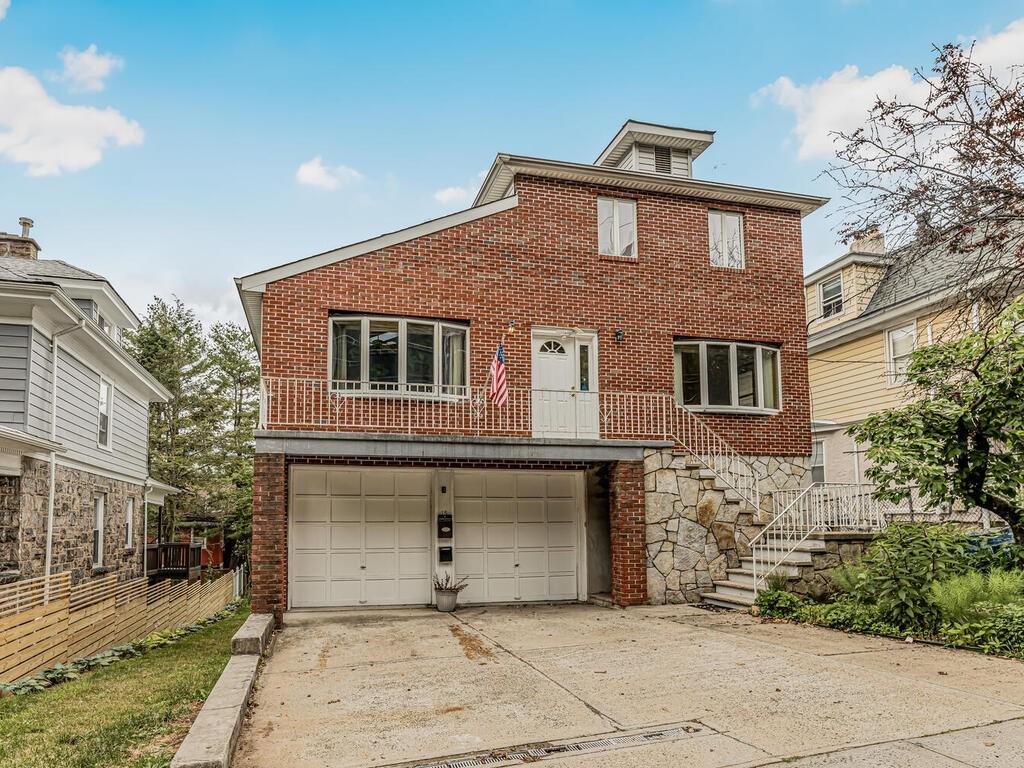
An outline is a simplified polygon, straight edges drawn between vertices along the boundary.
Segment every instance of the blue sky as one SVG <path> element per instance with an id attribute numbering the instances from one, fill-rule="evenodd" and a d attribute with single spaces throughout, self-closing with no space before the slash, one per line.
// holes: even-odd
<path id="1" fill-rule="evenodd" d="M 1024 2 L 900 2 L 896 0 L 617 2 L 180 2 L 0 1 L 0 100 L 0 228 L 15 232 L 19 215 L 33 217 L 44 257 L 65 259 L 108 276 L 140 313 L 150 296 L 177 294 L 197 307 L 205 321 L 242 317 L 230 278 L 466 207 L 479 176 L 499 150 L 590 163 L 626 118 L 716 130 L 716 144 L 694 164 L 697 177 L 827 195 L 834 191 L 818 175 L 828 159 L 827 130 L 854 122 L 875 91 L 913 92 L 912 68 L 929 64 L 931 44 L 978 37 L 995 67 L 1024 54 Z M 809 268 L 841 253 L 825 210 L 805 220 L 805 262 Z"/>

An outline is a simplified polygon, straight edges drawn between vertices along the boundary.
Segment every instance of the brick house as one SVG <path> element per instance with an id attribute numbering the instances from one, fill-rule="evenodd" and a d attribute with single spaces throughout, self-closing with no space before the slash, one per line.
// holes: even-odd
<path id="1" fill-rule="evenodd" d="M 148 414 L 150 402 L 165 402 L 170 394 L 121 347 L 122 330 L 137 327 L 138 319 L 106 278 L 60 260 L 40 259 L 38 242 L 30 236 L 31 220 L 23 218 L 21 235 L 0 232 L 0 583 L 70 571 L 72 584 L 113 572 L 123 579 L 143 575 L 147 504 L 160 504 L 174 489 L 148 476 Z"/>
<path id="2" fill-rule="evenodd" d="M 743 570 L 746 545 L 770 505 L 770 491 L 803 484 L 811 445 L 800 220 L 826 202 L 816 197 L 696 180 L 691 165 L 713 142 L 713 133 L 628 121 L 592 165 L 498 154 L 471 209 L 249 275 L 235 280 L 263 366 L 261 421 L 256 437 L 252 566 L 254 608 L 281 615 L 286 608 L 432 603 L 431 575 L 448 569 L 469 581 L 462 602 L 604 600 L 620 604 L 697 601 Z M 492 398 L 490 368 L 501 343 L 509 397 L 504 405 Z"/>

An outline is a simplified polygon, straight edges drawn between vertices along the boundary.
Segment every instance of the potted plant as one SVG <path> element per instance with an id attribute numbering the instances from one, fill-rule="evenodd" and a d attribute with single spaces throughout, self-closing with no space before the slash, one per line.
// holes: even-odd
<path id="1" fill-rule="evenodd" d="M 436 595 L 436 602 L 437 610 L 441 612 L 451 612 L 455 610 L 458 594 L 468 586 L 465 578 L 457 579 L 447 570 L 443 575 L 433 574 L 433 584 Z"/>

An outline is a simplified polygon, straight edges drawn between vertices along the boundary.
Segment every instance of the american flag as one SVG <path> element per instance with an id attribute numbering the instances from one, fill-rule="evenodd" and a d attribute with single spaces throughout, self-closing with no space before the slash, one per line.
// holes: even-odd
<path id="1" fill-rule="evenodd" d="M 505 355 L 502 341 L 499 344 L 491 364 L 490 373 L 490 383 L 488 395 L 492 403 L 498 407 L 502 407 L 506 405 L 508 401 L 508 391 L 505 368 Z"/>

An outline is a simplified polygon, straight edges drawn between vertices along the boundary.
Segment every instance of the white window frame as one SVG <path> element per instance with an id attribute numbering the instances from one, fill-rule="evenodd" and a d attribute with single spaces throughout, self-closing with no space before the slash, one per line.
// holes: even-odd
<path id="1" fill-rule="evenodd" d="M 126 549 L 130 549 L 134 548 L 134 513 L 135 509 L 134 502 L 134 497 L 128 496 L 125 500 L 125 517 L 124 528 L 125 536 L 124 545 Z"/>
<path id="2" fill-rule="evenodd" d="M 738 212 L 712 209 L 708 209 L 708 218 L 709 262 L 713 267 L 727 269 L 745 269 L 745 248 L 744 215 Z M 719 264 L 714 261 L 715 256 L 712 250 L 712 220 L 717 216 L 720 235 L 720 241 L 724 243 L 724 221 L 726 217 L 733 217 L 739 220 L 738 230 L 739 234 L 740 258 L 740 265 Z"/>
<path id="3" fill-rule="evenodd" d="M 678 339 L 674 342 L 673 356 L 678 346 L 699 346 L 701 399 L 699 404 L 684 405 L 688 410 L 699 412 L 762 414 L 770 415 L 779 413 L 782 409 L 783 393 L 781 370 L 782 351 L 780 347 L 768 344 L 740 342 L 710 339 Z M 755 369 L 757 373 L 759 402 L 764 403 L 764 383 L 760 375 L 763 369 L 762 352 L 766 350 L 775 352 L 775 374 L 778 387 L 778 408 L 767 408 L 763 406 L 738 406 L 739 398 L 738 394 L 739 386 L 737 371 L 737 347 L 751 347 L 755 349 Z M 708 345 L 729 347 L 730 363 L 730 405 L 708 405 L 707 350 Z"/>
<path id="4" fill-rule="evenodd" d="M 94 493 L 92 498 L 93 502 L 92 556 L 92 568 L 103 567 L 104 553 L 105 502 L 106 498 L 104 493 Z"/>
<path id="5" fill-rule="evenodd" d="M 892 340 L 894 334 L 911 330 L 912 341 L 911 353 L 907 355 L 908 358 L 917 347 L 917 323 L 916 319 L 888 329 L 885 333 L 885 348 L 886 378 L 888 387 L 900 387 L 906 385 L 906 374 L 896 371 L 896 360 L 893 355 Z"/>
<path id="6" fill-rule="evenodd" d="M 638 228 L 636 200 L 606 196 L 599 196 L 597 206 L 599 212 L 600 201 L 611 202 L 613 214 L 612 221 L 612 236 L 614 253 L 607 253 L 600 250 L 600 216 L 597 217 L 598 237 L 598 256 L 630 260 L 638 259 L 639 254 L 638 247 Z M 619 224 L 619 204 L 627 204 L 632 208 L 633 216 L 633 252 L 630 256 L 621 254 L 621 244 L 619 240 L 620 229 Z"/>
<path id="7" fill-rule="evenodd" d="M 820 281 L 818 285 L 819 291 L 819 319 L 825 319 L 838 316 L 842 314 L 845 308 L 845 288 L 842 274 L 841 272 Z M 829 304 L 833 304 L 838 302 L 838 309 L 826 315 L 825 286 L 838 281 L 839 284 L 839 296 L 828 300 Z"/>
<path id="8" fill-rule="evenodd" d="M 821 482 L 828 482 L 827 477 L 828 473 L 827 466 L 827 452 L 826 441 L 821 438 L 812 438 L 812 450 L 811 457 L 813 460 L 814 452 L 814 444 L 820 444 L 821 448 L 821 464 L 809 464 L 809 472 L 813 481 L 813 468 L 820 465 L 822 472 L 822 478 Z"/>
<path id="9" fill-rule="evenodd" d="M 428 399 L 455 399 L 468 397 L 471 390 L 470 347 L 470 325 L 451 321 L 378 315 L 339 315 L 330 317 L 328 325 L 328 360 L 327 375 L 333 393 L 337 395 L 384 397 L 420 397 Z M 369 326 L 371 321 L 397 322 L 399 329 L 399 365 L 398 382 L 392 384 L 381 382 L 373 386 L 369 379 Z M 348 380 L 333 380 L 334 356 L 334 330 L 336 323 L 360 321 L 360 379 L 356 386 L 339 386 Z M 414 325 L 431 325 L 434 329 L 434 384 L 407 384 L 407 328 L 410 323 Z M 443 385 L 442 363 L 443 359 L 443 331 L 447 327 L 465 332 L 465 385 Z"/>
<path id="10" fill-rule="evenodd" d="M 112 450 L 114 386 L 112 382 L 101 376 L 99 379 L 97 404 L 98 408 L 97 414 L 97 429 L 96 438 L 97 446 L 105 450 Z M 107 420 L 106 441 L 101 441 L 101 431 L 100 426 L 101 418 L 105 413 Z M 105 403 L 102 396 L 104 386 L 107 388 L 107 398 Z"/>

